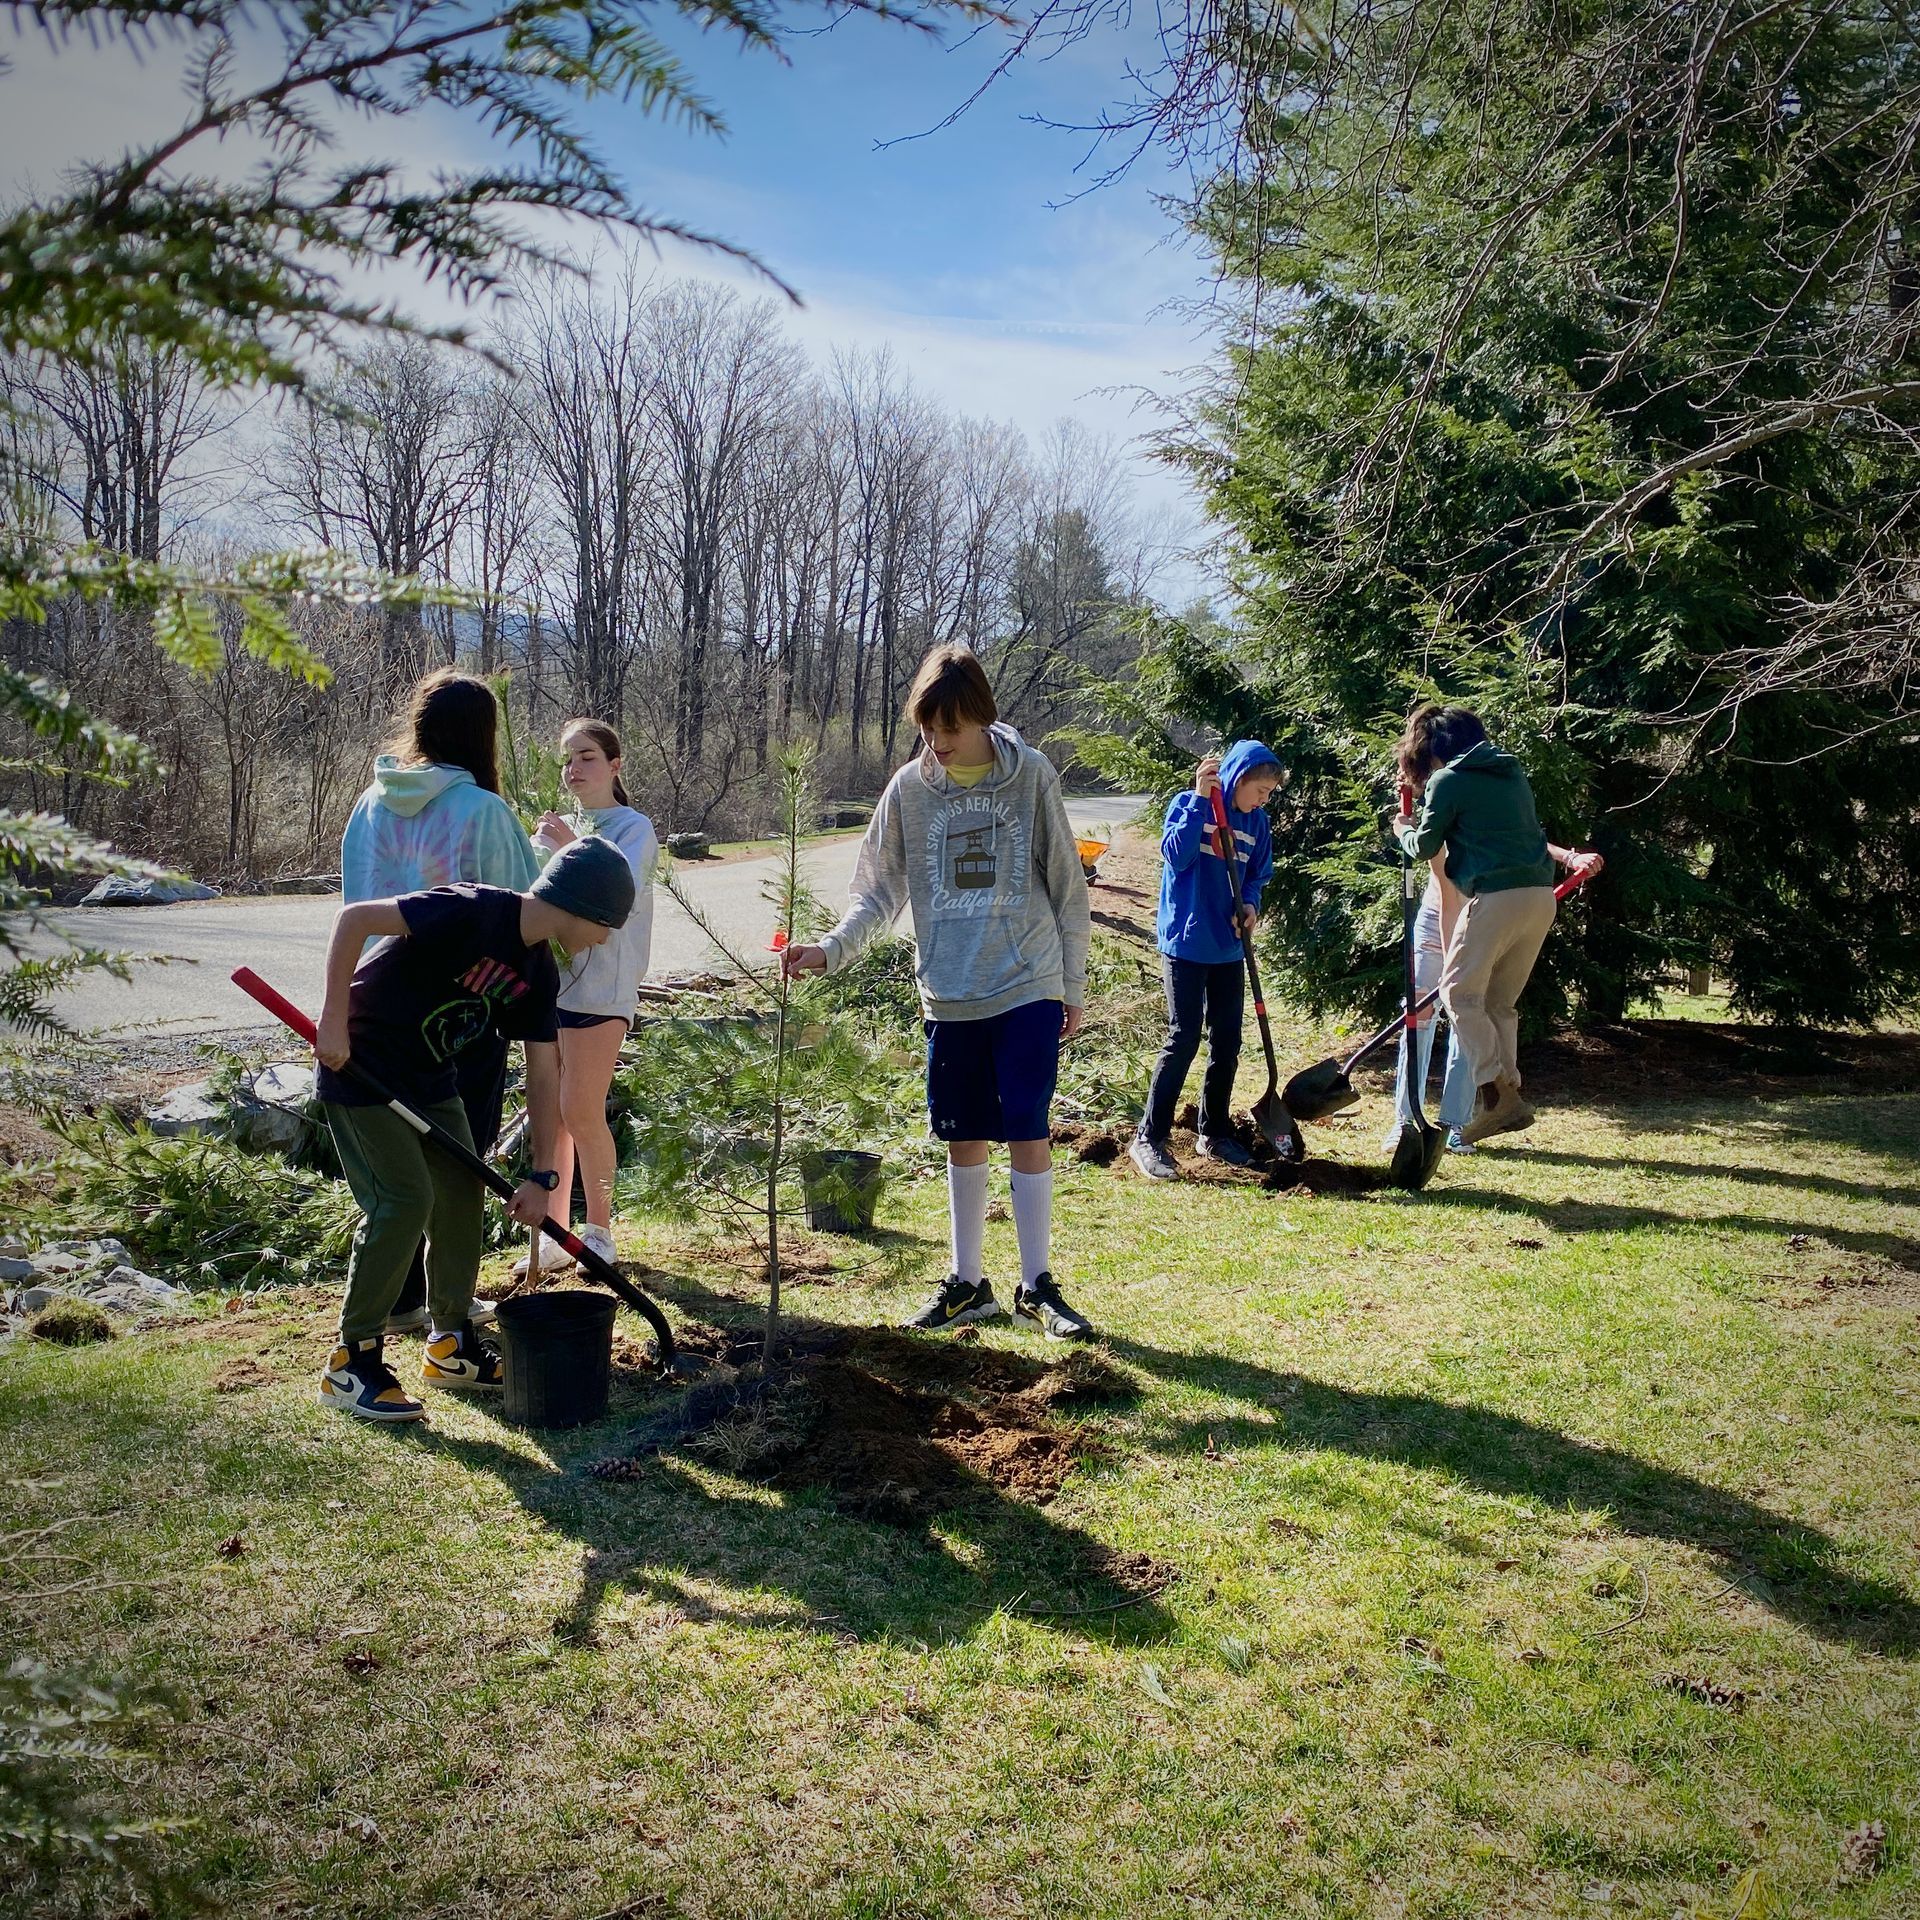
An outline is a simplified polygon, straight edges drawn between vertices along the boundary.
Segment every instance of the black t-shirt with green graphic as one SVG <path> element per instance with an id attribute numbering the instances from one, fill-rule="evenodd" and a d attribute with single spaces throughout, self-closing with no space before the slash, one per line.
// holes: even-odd
<path id="1" fill-rule="evenodd" d="M 455 1056 L 490 1028 L 509 1040 L 552 1042 L 556 1037 L 557 964 L 547 944 L 529 945 L 520 936 L 521 895 L 508 889 L 463 882 L 402 896 L 396 901 L 409 933 L 380 939 L 353 975 L 348 1017 L 350 1052 L 402 1100 L 417 1107 L 456 1097 Z M 316 1088 L 320 1099 L 346 1105 L 379 1105 L 378 1098 L 350 1077 L 320 1068 Z"/>

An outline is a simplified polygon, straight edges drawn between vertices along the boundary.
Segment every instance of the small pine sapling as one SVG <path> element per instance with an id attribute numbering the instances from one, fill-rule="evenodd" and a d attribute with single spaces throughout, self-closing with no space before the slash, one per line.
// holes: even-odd
<path id="1" fill-rule="evenodd" d="M 732 966 L 755 1005 L 746 1011 L 709 1018 L 676 1017 L 650 1023 L 622 1066 L 617 1081 L 621 1104 L 631 1113 L 636 1152 L 620 1177 L 623 1193 L 641 1206 L 678 1215 L 717 1214 L 748 1234 L 764 1260 L 768 1288 L 763 1351 L 769 1371 L 778 1348 L 785 1272 L 781 1222 L 797 1201 L 796 1178 L 803 1153 L 860 1139 L 883 1120 L 885 1078 L 851 1022 L 829 1020 L 822 982 L 787 979 L 778 958 L 790 941 L 813 937 L 825 918 L 802 869 L 802 840 L 812 813 L 811 751 L 790 747 L 779 758 L 781 834 L 774 872 L 762 893 L 769 905 L 771 964 L 747 957 L 669 870 L 664 883 L 681 908 Z"/>

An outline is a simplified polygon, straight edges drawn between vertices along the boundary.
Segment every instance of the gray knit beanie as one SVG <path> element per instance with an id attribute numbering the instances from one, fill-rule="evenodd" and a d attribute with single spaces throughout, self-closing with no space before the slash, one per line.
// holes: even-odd
<path id="1" fill-rule="evenodd" d="M 636 885 L 628 860 L 611 841 L 595 835 L 571 841 L 550 858 L 529 889 L 532 896 L 577 917 L 617 929 L 624 925 L 635 903 Z"/>

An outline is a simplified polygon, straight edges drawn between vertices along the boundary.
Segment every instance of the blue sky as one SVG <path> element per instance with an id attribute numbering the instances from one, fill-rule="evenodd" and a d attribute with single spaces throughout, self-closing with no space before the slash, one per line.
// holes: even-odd
<path id="1" fill-rule="evenodd" d="M 1128 26 L 1108 25 L 1083 43 L 1024 57 L 950 125 L 942 125 L 992 71 L 1009 44 L 1005 28 L 949 29 L 944 40 L 862 15 L 790 42 L 790 64 L 707 37 L 686 42 L 690 68 L 729 124 L 724 139 L 604 113 L 594 127 L 649 204 L 750 249 L 798 289 L 807 307 L 792 323 L 810 345 L 888 343 L 918 381 L 960 412 L 1012 418 L 1036 438 L 1062 412 L 1126 442 L 1151 423 L 1138 394 L 1175 391 L 1206 345 L 1191 321 L 1168 308 L 1201 292 L 1205 268 L 1156 199 L 1174 184 L 1156 152 L 1143 155 L 1120 180 L 1095 185 L 1112 158 L 1085 135 L 1040 122 L 1088 125 L 1124 91 L 1126 60 L 1152 62 L 1150 11 Z M 1156 505 L 1184 502 L 1185 488 L 1170 475 L 1136 461 L 1141 486 Z M 670 248 L 669 266 L 744 282 L 744 276 Z"/>
<path id="2" fill-rule="evenodd" d="M 1088 137 L 1033 124 L 1033 118 L 1090 122 L 1124 90 L 1126 59 L 1151 61 L 1151 12 L 1044 58 L 1028 55 L 949 128 L 938 125 L 975 90 L 1008 45 L 1005 28 L 948 29 L 951 45 L 897 23 L 859 15 L 791 40 L 789 64 L 715 36 L 680 35 L 695 82 L 730 126 L 724 139 L 609 107 L 594 110 L 591 130 L 648 207 L 749 248 L 798 289 L 807 304 L 789 323 L 810 349 L 888 344 L 917 381 L 956 411 L 1013 420 L 1036 439 L 1062 413 L 1124 441 L 1147 425 L 1136 391 L 1171 392 L 1206 349 L 1192 323 L 1162 311 L 1166 302 L 1200 292 L 1205 271 L 1153 197 L 1170 183 L 1151 154 L 1124 179 L 1083 196 Z M 0 188 L 11 190 L 84 154 L 112 150 L 178 123 L 177 62 L 164 56 L 145 64 L 75 46 L 60 56 L 0 25 L 15 71 L 0 81 Z M 375 136 L 383 155 L 423 162 L 474 154 L 468 139 L 423 122 Z M 671 246 L 660 270 L 755 284 L 717 257 Z M 1186 495 L 1176 478 L 1130 459 L 1148 501 L 1177 511 Z"/>

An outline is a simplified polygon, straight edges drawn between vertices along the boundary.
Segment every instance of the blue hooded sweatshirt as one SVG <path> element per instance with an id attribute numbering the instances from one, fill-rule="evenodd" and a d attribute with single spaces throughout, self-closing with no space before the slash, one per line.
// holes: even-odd
<path id="1" fill-rule="evenodd" d="M 1157 928 L 1159 950 L 1168 957 L 1206 964 L 1239 963 L 1242 951 L 1232 912 L 1231 885 L 1226 863 L 1214 849 L 1211 801 L 1190 790 L 1174 797 L 1167 812 L 1161 847 L 1164 866 Z M 1272 868 L 1271 825 L 1264 809 L 1241 811 L 1231 804 L 1240 779 L 1260 767 L 1282 767 L 1276 755 L 1259 741 L 1237 741 L 1223 753 L 1220 778 L 1241 866 L 1242 901 L 1257 908 Z"/>

